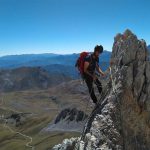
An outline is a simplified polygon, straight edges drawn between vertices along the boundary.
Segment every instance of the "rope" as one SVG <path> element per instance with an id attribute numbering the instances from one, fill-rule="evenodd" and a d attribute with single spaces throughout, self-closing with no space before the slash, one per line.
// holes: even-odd
<path id="1" fill-rule="evenodd" d="M 111 67 L 109 67 L 110 73 L 112 84 L 112 88 L 114 93 L 115 91 L 115 83 L 112 76 L 112 71 Z"/>
<path id="2" fill-rule="evenodd" d="M 25 138 L 29 139 L 29 142 L 26 143 L 25 146 L 33 150 L 35 150 L 35 147 L 31 145 L 30 145 L 33 141 L 32 137 L 26 135 L 20 132 L 14 130 L 7 125 L 7 118 L 6 120 L 4 115 L 2 115 L 1 119 L 5 121 L 4 122 L 3 126 L 4 128 L 8 128 L 10 132 L 18 134 L 24 137 Z M 0 104 L 0 106 L 3 106 L 4 104 L 4 99 L 2 95 L 2 100 Z"/>

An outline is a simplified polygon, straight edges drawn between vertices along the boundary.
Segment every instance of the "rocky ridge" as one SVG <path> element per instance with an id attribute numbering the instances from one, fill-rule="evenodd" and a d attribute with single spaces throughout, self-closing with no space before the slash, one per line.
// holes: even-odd
<path id="1" fill-rule="evenodd" d="M 148 51 L 145 40 L 139 40 L 130 30 L 126 30 L 123 34 L 118 34 L 114 39 L 113 49 L 111 59 L 112 64 L 111 69 L 111 77 L 108 83 L 112 85 L 107 88 L 107 93 L 103 100 L 98 107 L 95 108 L 87 122 L 86 127 L 82 134 L 80 138 L 65 139 L 62 144 L 56 145 L 52 150 L 78 150 L 141 150 L 149 150 L 150 146 L 150 94 L 149 96 L 150 88 L 150 63 L 148 60 Z"/>

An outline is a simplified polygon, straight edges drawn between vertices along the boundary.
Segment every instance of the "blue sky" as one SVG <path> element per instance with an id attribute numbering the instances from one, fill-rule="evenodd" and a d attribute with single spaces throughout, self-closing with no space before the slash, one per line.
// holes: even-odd
<path id="1" fill-rule="evenodd" d="M 138 37 L 146 40 L 147 44 L 150 44 L 150 0 L 0 0 L 0 55 L 6 55 L 28 53 L 43 53 L 47 52 L 54 53 L 70 53 L 79 52 L 83 50 L 91 51 L 96 44 L 102 44 L 106 50 L 111 51 L 114 36 L 119 32 L 123 32 L 127 28 L 131 29 Z"/>

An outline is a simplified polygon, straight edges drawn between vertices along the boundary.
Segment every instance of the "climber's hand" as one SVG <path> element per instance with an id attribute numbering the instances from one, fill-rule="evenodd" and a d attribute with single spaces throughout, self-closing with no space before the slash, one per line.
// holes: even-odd
<path id="1" fill-rule="evenodd" d="M 101 74 L 102 77 L 105 77 L 106 75 L 103 71 Z"/>

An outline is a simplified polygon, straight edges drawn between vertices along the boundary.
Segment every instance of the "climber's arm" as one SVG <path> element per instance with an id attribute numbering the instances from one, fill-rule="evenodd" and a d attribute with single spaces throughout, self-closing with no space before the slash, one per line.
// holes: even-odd
<path id="1" fill-rule="evenodd" d="M 105 75 L 101 68 L 98 66 L 100 65 L 96 65 L 96 69 L 98 72 L 99 73 L 103 76 Z"/>

